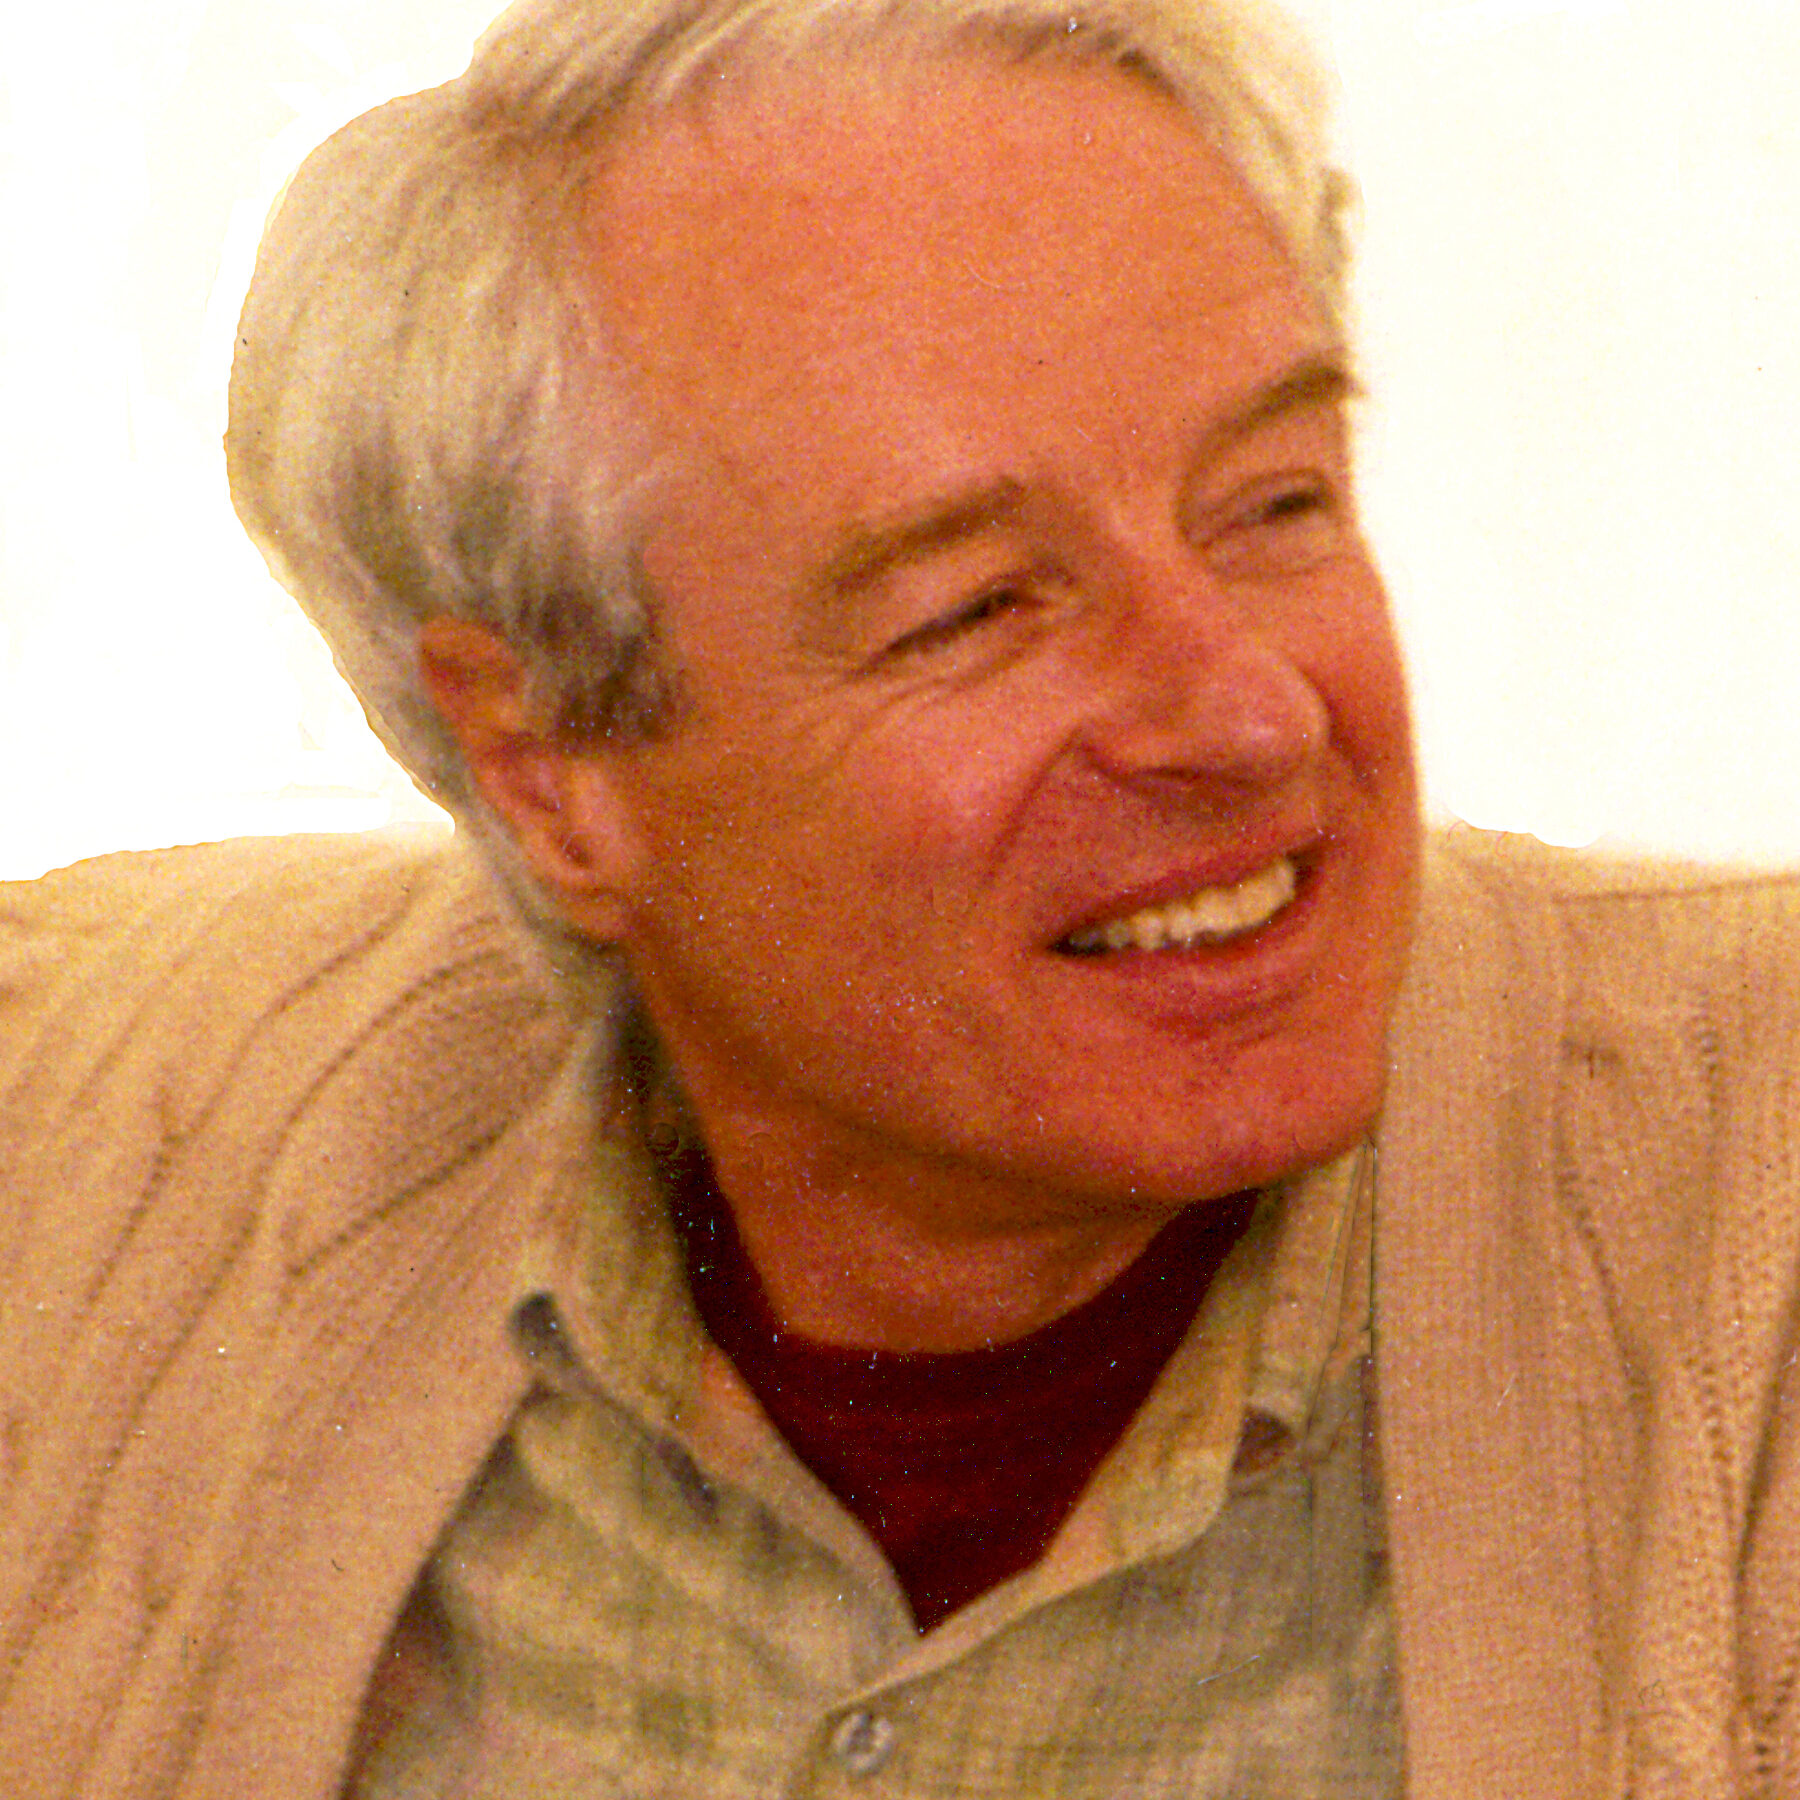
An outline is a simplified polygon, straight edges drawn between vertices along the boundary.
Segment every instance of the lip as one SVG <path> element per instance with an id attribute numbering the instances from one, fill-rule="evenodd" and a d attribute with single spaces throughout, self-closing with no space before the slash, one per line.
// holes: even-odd
<path id="1" fill-rule="evenodd" d="M 1327 838 L 1315 825 L 1302 830 L 1266 830 L 1251 838 L 1238 837 L 1223 852 L 1169 869 L 1153 879 L 1116 890 L 1086 908 L 1053 936 L 1048 947 L 1061 953 L 1070 938 L 1142 910 L 1184 900 L 1205 888 L 1234 886 L 1263 871 L 1283 856 L 1294 864 L 1298 890 L 1304 890 L 1322 854 Z M 1266 926 L 1246 935 L 1253 938 L 1273 929 L 1299 904 L 1299 892 Z M 1221 944 L 1199 944 L 1197 949 L 1218 951 L 1239 940 L 1233 939 Z M 1123 951 L 1106 953 L 1115 958 L 1145 953 Z M 1166 950 L 1153 953 L 1158 956 L 1187 954 Z"/>
<path id="2" fill-rule="evenodd" d="M 1250 860 L 1242 873 L 1252 873 L 1284 852 L 1294 859 L 1297 881 L 1294 899 L 1263 926 L 1232 938 L 1146 952 L 1131 949 L 1087 956 L 1053 950 L 1049 960 L 1067 982 L 1080 983 L 1078 991 L 1110 1012 L 1118 1006 L 1160 1031 L 1210 1042 L 1219 1031 L 1259 1036 L 1278 1029 L 1289 1008 L 1312 991 L 1320 969 L 1328 960 L 1354 879 L 1355 852 L 1322 835 L 1300 847 L 1272 850 L 1264 861 Z M 1160 882 L 1131 892 L 1168 893 L 1168 886 Z"/>

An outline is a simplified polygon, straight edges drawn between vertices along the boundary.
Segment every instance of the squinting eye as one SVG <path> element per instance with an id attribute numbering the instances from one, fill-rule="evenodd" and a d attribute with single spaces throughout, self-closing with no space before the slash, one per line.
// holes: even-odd
<path id="1" fill-rule="evenodd" d="M 1333 555 L 1343 543 L 1343 512 L 1336 489 L 1329 482 L 1309 481 L 1271 491 L 1228 519 L 1207 542 L 1208 561 L 1221 573 L 1252 580 L 1302 573 Z"/>
<path id="2" fill-rule="evenodd" d="M 1280 524 L 1325 511 L 1329 504 L 1329 495 L 1321 487 L 1309 486 L 1278 493 L 1258 508 L 1252 519 L 1253 524 Z"/>
<path id="3" fill-rule="evenodd" d="M 895 657 L 940 647 L 1025 604 L 1025 595 L 1017 588 L 1003 587 L 984 592 L 970 601 L 912 629 L 890 644 L 883 653 L 884 657 Z"/>

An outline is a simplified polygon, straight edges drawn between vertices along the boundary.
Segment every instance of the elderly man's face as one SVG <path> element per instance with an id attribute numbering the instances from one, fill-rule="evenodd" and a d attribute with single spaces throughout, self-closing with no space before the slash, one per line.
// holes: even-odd
<path id="1" fill-rule="evenodd" d="M 862 81 L 761 82 L 640 128 L 600 181 L 595 283 L 657 451 L 642 518 L 645 560 L 689 710 L 664 741 L 597 754 L 567 825 L 624 894 L 627 952 L 705 1126 L 854 1178 L 904 1175 L 969 1221 L 1160 1210 L 1313 1164 L 1356 1139 L 1378 1103 L 1384 1025 L 1403 952 L 1416 869 L 1415 801 L 1402 677 L 1380 586 L 1353 519 L 1337 347 L 1250 196 L 1182 111 L 1118 72 L 1052 64 L 1020 69 L 969 57 Z"/>

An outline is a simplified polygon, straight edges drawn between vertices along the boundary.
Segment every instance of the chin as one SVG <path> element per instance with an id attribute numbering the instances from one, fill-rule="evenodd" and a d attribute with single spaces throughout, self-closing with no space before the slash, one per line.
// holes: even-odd
<path id="1" fill-rule="evenodd" d="M 1113 1142 L 1113 1156 L 1090 1170 L 1096 1192 L 1110 1195 L 1118 1206 L 1177 1209 L 1194 1201 L 1268 1186 L 1326 1164 L 1366 1139 L 1380 1114 L 1386 1059 L 1379 1053 L 1363 1057 L 1307 1057 L 1259 1072 L 1259 1079 L 1231 1083 L 1229 1094 L 1214 1089 L 1187 1103 L 1175 1098 L 1153 1121 L 1143 1118 L 1129 1140 Z"/>

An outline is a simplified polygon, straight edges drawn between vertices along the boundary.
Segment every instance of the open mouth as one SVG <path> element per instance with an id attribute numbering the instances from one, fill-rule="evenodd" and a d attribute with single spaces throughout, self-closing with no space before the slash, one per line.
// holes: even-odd
<path id="1" fill-rule="evenodd" d="M 1294 899 L 1300 876 L 1293 858 L 1283 855 L 1236 883 L 1201 888 L 1193 893 L 1078 930 L 1061 941 L 1055 948 L 1068 955 L 1091 956 L 1127 951 L 1147 953 L 1226 943 L 1264 928 Z"/>

